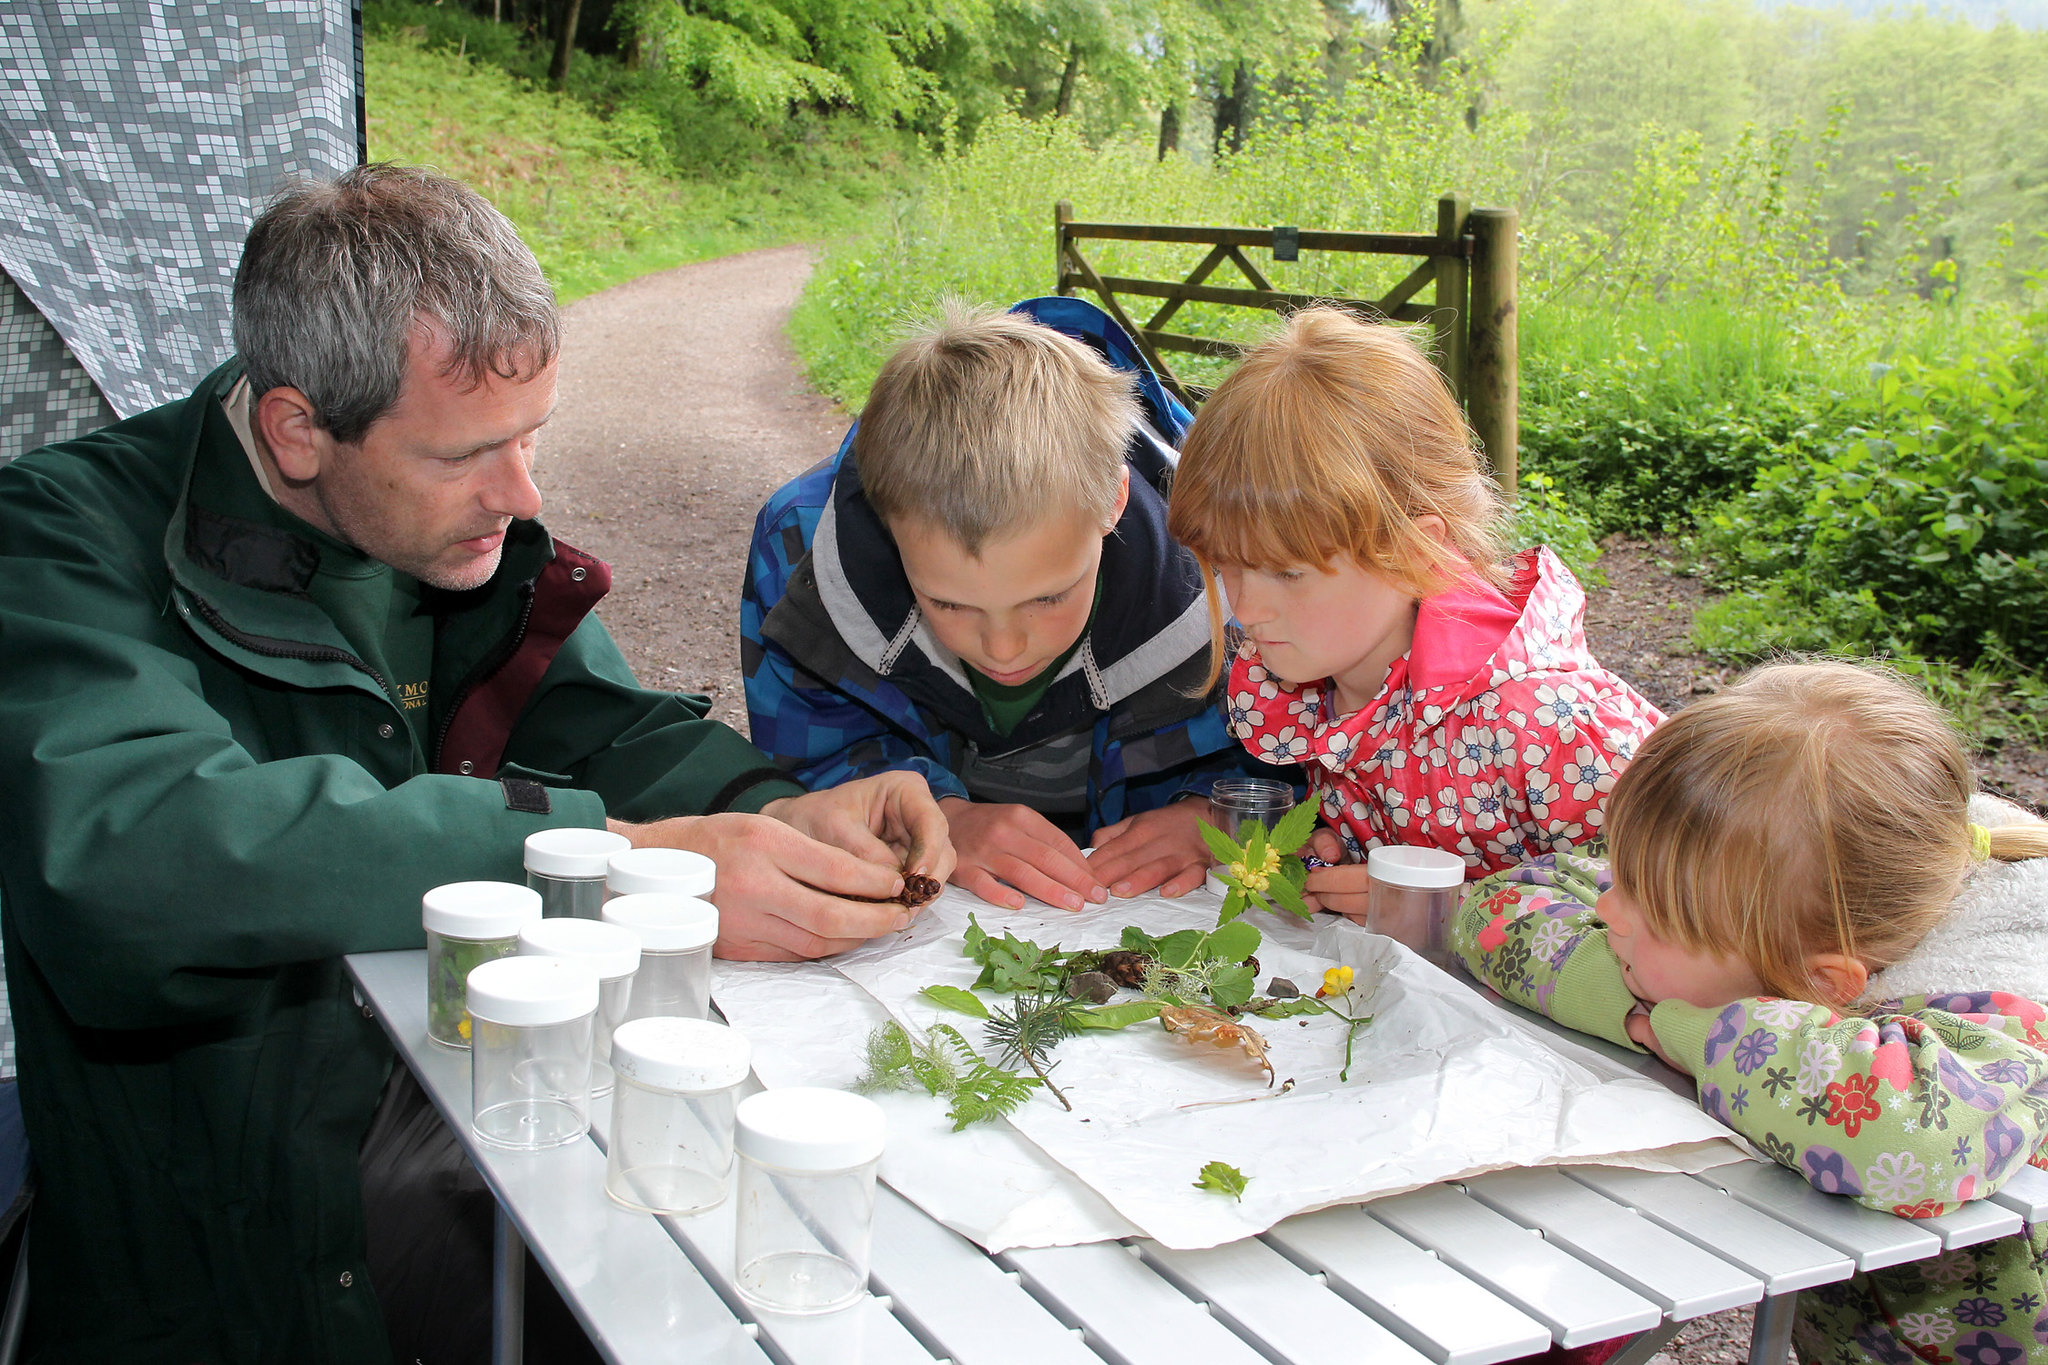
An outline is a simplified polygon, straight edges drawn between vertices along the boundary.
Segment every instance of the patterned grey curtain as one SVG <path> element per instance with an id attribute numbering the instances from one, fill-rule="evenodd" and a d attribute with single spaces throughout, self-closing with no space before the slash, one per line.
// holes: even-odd
<path id="1" fill-rule="evenodd" d="M 266 198 L 292 175 L 332 176 L 361 159 L 359 0 L 0 0 L 0 387 L 0 460 L 175 399 L 230 353 L 229 306 L 232 277 L 249 223 Z"/>

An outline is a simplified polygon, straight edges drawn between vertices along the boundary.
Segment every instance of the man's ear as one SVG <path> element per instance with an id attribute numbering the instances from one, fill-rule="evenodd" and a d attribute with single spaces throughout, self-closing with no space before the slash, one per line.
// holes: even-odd
<path id="1" fill-rule="evenodd" d="M 1856 1000 L 1867 986 L 1870 974 L 1868 966 L 1860 960 L 1835 953 L 1822 953 L 1807 959 L 1807 972 L 1816 989 L 1816 993 L 1824 997 L 1815 1003 L 1833 1006 L 1845 1006 Z"/>
<path id="2" fill-rule="evenodd" d="M 1130 489 L 1130 467 L 1126 463 L 1121 470 L 1121 478 L 1117 495 L 1102 532 L 1105 536 L 1113 532 L 1128 504 Z"/>
<path id="3" fill-rule="evenodd" d="M 316 420 L 316 409 L 302 392 L 286 385 L 267 390 L 255 401 L 254 426 L 263 446 L 283 477 L 294 484 L 315 481 L 334 442 Z"/>

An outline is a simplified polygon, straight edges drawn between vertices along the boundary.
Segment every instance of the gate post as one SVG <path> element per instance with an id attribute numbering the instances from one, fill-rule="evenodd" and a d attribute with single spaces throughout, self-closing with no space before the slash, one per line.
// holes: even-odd
<path id="1" fill-rule="evenodd" d="M 1454 393 L 1462 402 L 1468 395 L 1468 340 L 1470 309 L 1468 301 L 1468 265 L 1463 240 L 1468 228 L 1469 200 L 1463 195 L 1443 195 L 1438 201 L 1434 325 L 1442 369 Z"/>
<path id="2" fill-rule="evenodd" d="M 1468 418 L 1488 457 L 1501 490 L 1509 499 L 1515 496 L 1518 477 L 1518 213 L 1513 209 L 1479 209 L 1471 212 L 1470 223 L 1475 243 L 1470 295 Z"/>
<path id="3" fill-rule="evenodd" d="M 1073 212 L 1069 201 L 1061 200 L 1056 202 L 1054 209 L 1055 239 L 1056 248 L 1055 259 L 1055 286 L 1057 295 L 1068 296 L 1074 292 L 1065 281 L 1068 270 L 1066 224 L 1073 220 Z"/>

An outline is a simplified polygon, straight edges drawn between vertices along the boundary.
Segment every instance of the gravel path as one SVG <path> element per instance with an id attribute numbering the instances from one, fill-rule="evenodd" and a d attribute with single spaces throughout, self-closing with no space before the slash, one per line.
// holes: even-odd
<path id="1" fill-rule="evenodd" d="M 615 585 L 599 611 L 641 680 L 649 685 L 706 692 L 714 698 L 713 716 L 746 729 L 738 661 L 737 605 L 746 545 L 759 504 L 780 484 L 833 452 L 846 424 L 844 414 L 804 383 L 783 329 L 812 267 L 808 248 L 788 246 L 725 258 L 642 277 L 566 308 L 558 412 L 545 431 L 536 473 L 553 533 L 613 565 Z"/>

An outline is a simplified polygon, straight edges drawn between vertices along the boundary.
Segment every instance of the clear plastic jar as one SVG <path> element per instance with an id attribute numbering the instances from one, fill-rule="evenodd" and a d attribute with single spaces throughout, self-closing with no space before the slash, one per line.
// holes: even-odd
<path id="1" fill-rule="evenodd" d="M 603 921 L 628 928 L 641 940 L 641 957 L 625 1019 L 664 1017 L 707 1018 L 709 1011 L 712 948 L 718 934 L 718 910 L 707 901 L 674 894 L 648 893 L 616 896 L 604 905 Z"/>
<path id="2" fill-rule="evenodd" d="M 1392 844 L 1374 849 L 1368 854 L 1369 890 L 1366 925 L 1369 931 L 1389 936 L 1440 965 L 1447 959 L 1446 937 L 1449 921 L 1456 908 L 1468 868 L 1462 856 L 1446 850 Z"/>
<path id="3" fill-rule="evenodd" d="M 613 854 L 609 861 L 607 875 L 607 898 L 632 894 L 668 894 L 707 899 L 715 889 L 716 866 L 712 859 L 691 851 L 671 848 L 649 847 L 626 849 Z"/>
<path id="4" fill-rule="evenodd" d="M 475 1025 L 472 1052 L 473 1128 L 479 1138 L 492 1145 L 524 1151 L 558 1147 L 586 1135 L 589 1124 L 590 1037 L 599 997 L 598 975 L 587 963 L 561 958 L 520 956 L 485 962 L 471 973 L 468 983 L 469 1008 Z"/>
<path id="5" fill-rule="evenodd" d="M 613 1029 L 625 1019 L 640 955 L 639 938 L 623 926 L 580 919 L 545 919 L 522 928 L 519 935 L 519 953 L 523 956 L 558 957 L 581 961 L 596 970 L 600 985 L 599 1003 L 592 1029 L 590 1093 L 593 1098 L 611 1093 L 615 1079 L 609 1061 Z"/>
<path id="6" fill-rule="evenodd" d="M 544 918 L 566 917 L 596 920 L 603 902 L 610 857 L 632 847 L 627 837 L 602 829 L 567 827 L 539 831 L 527 837 L 523 846 L 527 885 L 542 895 Z"/>
<path id="7" fill-rule="evenodd" d="M 801 1087 L 760 1092 L 742 1101 L 736 1112 L 737 1188 L 734 1277 L 741 1296 L 761 1308 L 790 1313 L 818 1313 L 849 1306 L 865 1292 L 869 1275 L 876 1166 L 886 1139 L 882 1108 L 864 1097 L 839 1090 Z"/>
<path id="8" fill-rule="evenodd" d="M 1226 836 L 1239 841 L 1238 827 L 1245 821 L 1257 818 L 1269 832 L 1296 803 L 1292 787 L 1287 782 L 1260 778 L 1218 779 L 1212 786 L 1209 799 L 1210 823 Z"/>
<path id="9" fill-rule="evenodd" d="M 447 884 L 430 890 L 423 896 L 422 913 L 427 952 L 428 1034 L 432 1042 L 464 1050 L 471 1046 L 472 1023 L 466 1007 L 466 979 L 478 964 L 517 953 L 520 928 L 541 918 L 541 896 L 531 889 L 511 883 L 476 881 Z"/>
<path id="10" fill-rule="evenodd" d="M 612 1063 L 618 1078 L 613 1104 L 605 1184 L 609 1197 L 625 1207 L 653 1213 L 691 1213 L 723 1202 L 732 1165 L 737 1089 L 748 1076 L 752 1054 L 746 1037 L 725 1025 L 698 1019 L 651 1017 L 625 1022 L 613 1037 Z"/>

